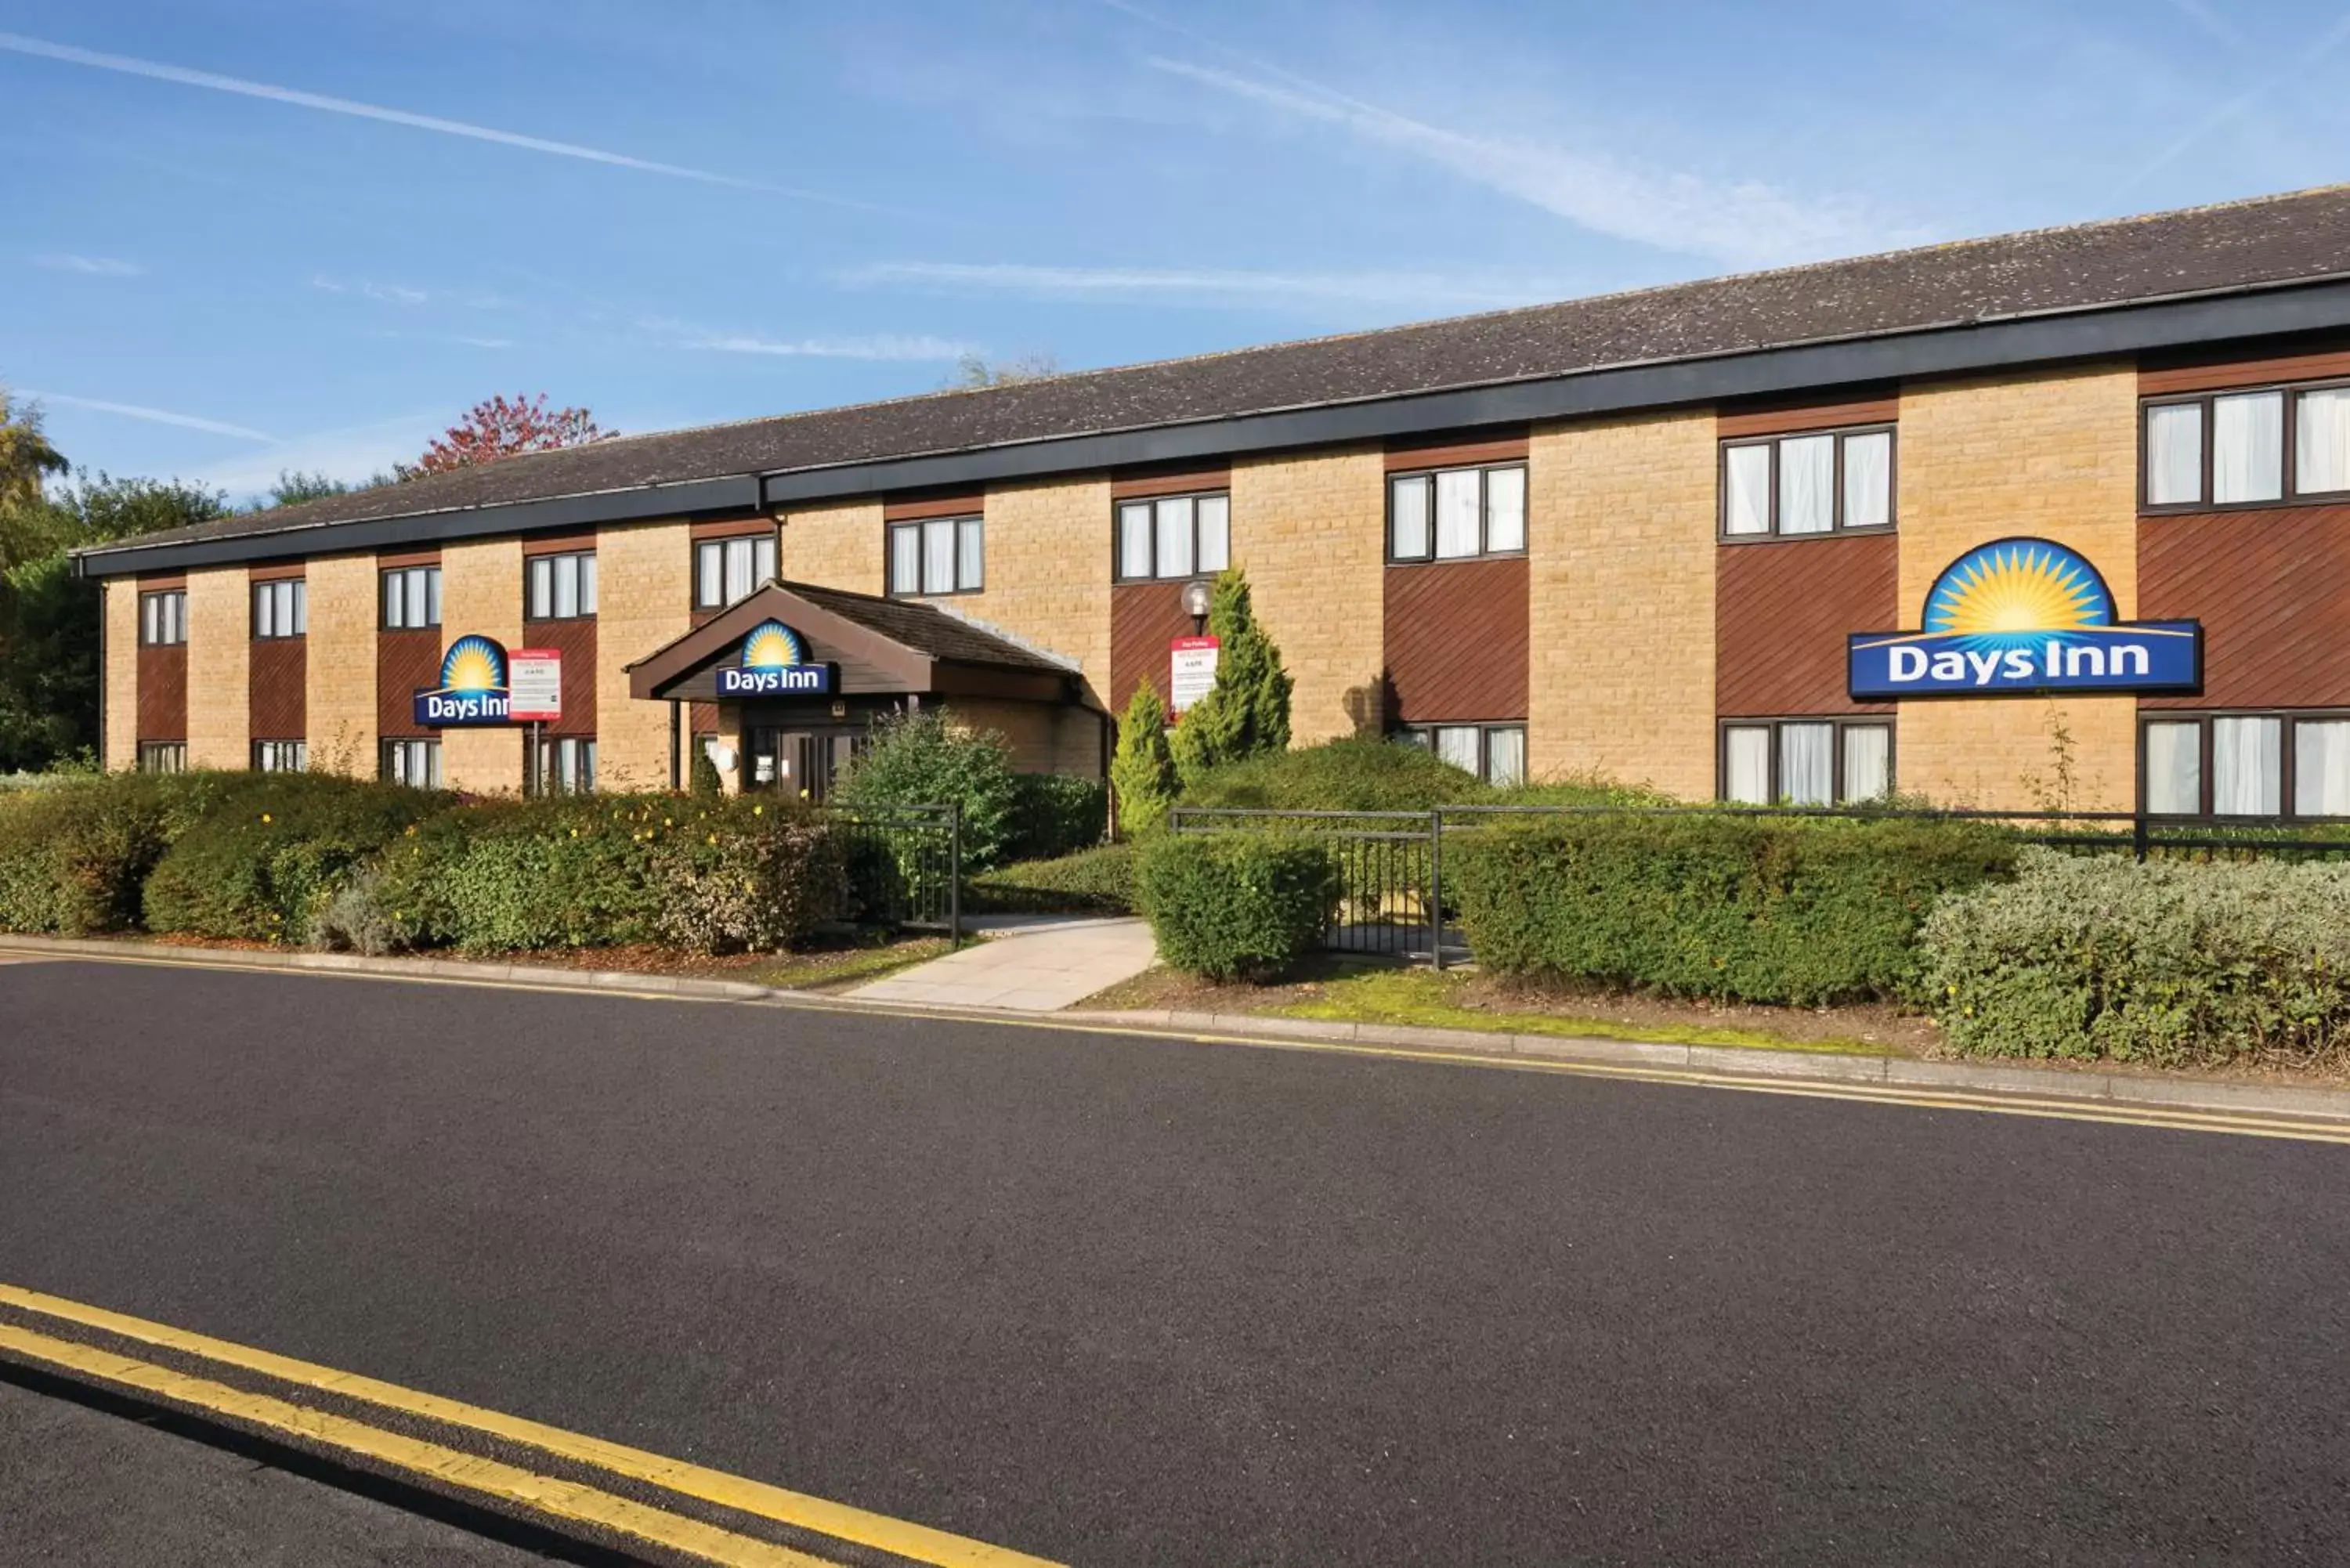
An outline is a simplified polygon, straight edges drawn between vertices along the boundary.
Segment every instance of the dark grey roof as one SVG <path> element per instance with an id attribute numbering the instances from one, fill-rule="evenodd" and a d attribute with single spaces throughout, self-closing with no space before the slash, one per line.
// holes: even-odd
<path id="1" fill-rule="evenodd" d="M 139 538 L 123 549 L 618 493 L 734 476 L 767 475 L 987 449 L 1706 358 L 2350 278 L 2350 185 L 2140 217 L 2048 229 L 1348 335 L 599 442 Z M 629 514 L 664 515 L 657 496 Z"/>
<path id="2" fill-rule="evenodd" d="M 927 657 L 948 661 L 1035 669 L 1065 675 L 1076 672 L 1070 664 L 1002 631 L 993 629 L 927 603 L 871 596 L 796 581 L 784 581 L 774 585 L 819 608 L 866 627 Z"/>

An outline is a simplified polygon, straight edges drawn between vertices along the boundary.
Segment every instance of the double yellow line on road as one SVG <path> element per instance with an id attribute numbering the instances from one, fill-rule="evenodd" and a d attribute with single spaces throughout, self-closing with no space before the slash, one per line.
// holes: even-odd
<path id="1" fill-rule="evenodd" d="M 539 1452 L 588 1470 L 785 1527 L 799 1536 L 867 1548 L 935 1568 L 1054 1568 L 1046 1560 L 538 1422 L 0 1282 L 0 1306 L 41 1322 L 38 1328 L 0 1320 L 0 1357 L 157 1399 L 296 1445 L 474 1497 L 542 1521 L 615 1534 L 728 1568 L 818 1568 L 836 1560 L 667 1509 L 584 1481 L 532 1469 L 87 1343 L 70 1334 L 88 1330 L 272 1380 L 292 1393 L 314 1391 Z"/>

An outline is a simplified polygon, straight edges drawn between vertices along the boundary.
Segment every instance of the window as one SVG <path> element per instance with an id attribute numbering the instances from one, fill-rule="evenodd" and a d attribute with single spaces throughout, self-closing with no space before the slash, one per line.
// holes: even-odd
<path id="1" fill-rule="evenodd" d="M 2140 727 L 2140 797 L 2142 809 L 2150 815 L 2268 818 L 2350 817 L 2350 711 L 2199 714 L 2167 713 L 2144 719 Z"/>
<path id="2" fill-rule="evenodd" d="M 1115 574 L 1118 580 L 1134 581 L 1209 576 L 1222 571 L 1230 564 L 1229 496 L 1222 493 L 1123 502 L 1118 505 Z"/>
<path id="3" fill-rule="evenodd" d="M 2148 509 L 2273 505 L 2286 501 L 2350 495 L 2350 385 L 2253 389 L 2147 402 L 2143 410 L 2142 504 Z"/>
<path id="4" fill-rule="evenodd" d="M 537 767 L 538 790 L 542 794 L 585 794 L 594 791 L 597 742 L 592 738 L 550 737 L 539 742 Z"/>
<path id="5" fill-rule="evenodd" d="M 1797 718 L 1768 721 L 1732 721 L 1721 725 L 1719 797 L 1728 803 L 1755 805 L 1826 806 L 1883 801 L 1893 788 L 1893 727 L 1883 720 Z"/>
<path id="6" fill-rule="evenodd" d="M 1721 534 L 1725 538 L 1794 536 L 1887 528 L 1894 524 L 1894 431 L 1889 427 L 1869 427 L 1722 443 Z"/>
<path id="7" fill-rule="evenodd" d="M 442 622 L 442 568 L 436 565 L 385 570 L 382 574 L 382 627 L 387 629 L 421 629 L 439 627 Z"/>
<path id="8" fill-rule="evenodd" d="M 889 592 L 895 596 L 937 596 L 982 591 L 983 584 L 983 522 L 979 516 L 896 523 L 889 525 Z"/>
<path id="9" fill-rule="evenodd" d="M 139 772 L 153 774 L 177 774 L 186 770 L 186 747 L 184 742 L 140 742 L 137 753 L 137 768 Z"/>
<path id="10" fill-rule="evenodd" d="M 526 560 L 525 619 L 561 619 L 591 618 L 597 614 L 597 556 L 591 552 L 537 556 Z"/>
<path id="11" fill-rule="evenodd" d="M 723 608 L 742 601 L 777 574 L 776 538 L 772 532 L 740 537 L 697 542 L 695 548 L 695 576 L 694 607 L 701 609 Z"/>
<path id="12" fill-rule="evenodd" d="M 141 594 L 140 598 L 140 643 L 147 646 L 183 645 L 186 640 L 186 595 L 183 588 Z"/>
<path id="13" fill-rule="evenodd" d="M 269 639 L 300 637 L 307 633 L 307 596 L 305 581 L 299 577 L 256 583 L 253 587 L 253 635 L 255 639 Z"/>
<path id="14" fill-rule="evenodd" d="M 307 772 L 307 742 L 302 740 L 265 740 L 254 742 L 254 769 L 265 772 Z"/>
<path id="15" fill-rule="evenodd" d="M 1406 742 L 1431 748 L 1440 759 L 1496 786 L 1516 785 L 1525 781 L 1526 733 L 1523 722 L 1404 726 L 1400 732 Z"/>
<path id="16" fill-rule="evenodd" d="M 382 742 L 381 777 L 389 781 L 421 788 L 436 788 L 442 785 L 442 745 L 437 739 L 390 739 Z"/>
<path id="17" fill-rule="evenodd" d="M 1462 468 L 1389 476 L 1388 557 L 1395 562 L 1453 559 L 1523 552 L 1526 546 L 1526 468 L 1520 463 L 1480 468 Z"/>

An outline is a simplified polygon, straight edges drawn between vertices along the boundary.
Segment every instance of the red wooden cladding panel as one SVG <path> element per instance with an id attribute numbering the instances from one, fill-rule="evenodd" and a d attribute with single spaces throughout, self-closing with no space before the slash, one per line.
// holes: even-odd
<path id="1" fill-rule="evenodd" d="M 945 517 L 980 515 L 983 511 L 984 498 L 983 493 L 964 493 L 884 501 L 884 522 L 895 522 Z"/>
<path id="2" fill-rule="evenodd" d="M 1163 704 L 1168 701 L 1169 644 L 1172 639 L 1192 635 L 1194 624 L 1180 604 L 1183 583 L 1171 581 L 1113 585 L 1111 601 L 1112 639 L 1109 691 L 1103 694 L 1113 713 L 1121 713 L 1138 687 L 1146 680 L 1155 687 Z"/>
<path id="3" fill-rule="evenodd" d="M 441 554 L 438 548 L 380 554 L 374 559 L 379 570 L 385 570 L 440 564 Z"/>
<path id="4" fill-rule="evenodd" d="M 1221 466 L 1210 469 L 1192 468 L 1178 472 L 1121 475 L 1113 477 L 1111 493 L 1114 501 L 1227 490 L 1230 484 L 1230 468 Z"/>
<path id="5" fill-rule="evenodd" d="M 385 736 L 414 737 L 435 733 L 413 722 L 413 695 L 417 691 L 432 689 L 437 682 L 442 656 L 441 633 L 436 628 L 410 630 L 379 630 L 378 638 L 377 689 L 380 732 Z"/>
<path id="6" fill-rule="evenodd" d="M 1728 717 L 1893 711 L 1891 704 L 1852 702 L 1847 696 L 1846 635 L 1899 628 L 1898 538 L 1890 534 L 1723 545 L 1717 551 L 1716 702 L 1718 714 Z"/>
<path id="7" fill-rule="evenodd" d="M 2260 358 L 2237 358 L 2227 362 L 2144 368 L 2140 372 L 2139 389 L 2142 395 L 2163 395 L 2291 381 L 2350 377 L 2350 348 L 2336 348 L 2332 350 Z"/>
<path id="8" fill-rule="evenodd" d="M 1720 439 L 1737 439 L 1856 425 L 1890 423 L 1898 421 L 1898 394 L 1885 394 L 1829 403 L 1814 402 L 1741 407 L 1734 405 L 1721 409 L 1717 414 L 1717 434 Z"/>
<path id="9" fill-rule="evenodd" d="M 690 538 L 698 542 L 706 539 L 751 535 L 775 530 L 775 520 L 764 516 L 693 522 L 690 526 Z"/>
<path id="10" fill-rule="evenodd" d="M 142 646 L 138 650 L 137 684 L 138 741 L 185 741 L 187 730 L 186 646 L 181 645 Z"/>
<path id="11" fill-rule="evenodd" d="M 1522 461 L 1528 457 L 1531 441 L 1523 430 L 1468 433 L 1429 438 L 1399 439 L 1388 443 L 1384 455 L 1384 469 L 1389 472 Z"/>
<path id="12" fill-rule="evenodd" d="M 525 622 L 521 647 L 553 649 L 562 653 L 562 719 L 548 725 L 547 732 L 558 735 L 593 736 L 597 729 L 597 695 L 598 622 L 592 618 Z"/>
<path id="13" fill-rule="evenodd" d="M 2350 507 L 2316 506 L 2142 518 L 2138 536 L 2139 616 L 2150 619 L 2199 619 L 2205 629 L 2205 690 L 2199 696 L 2144 699 L 2148 708 L 2350 706 Z"/>
<path id="14" fill-rule="evenodd" d="M 692 701 L 688 703 L 690 739 L 691 735 L 710 734 L 717 732 L 719 717 L 716 702 Z M 690 768 L 692 757 L 688 753 L 685 760 Z"/>
<path id="15" fill-rule="evenodd" d="M 1388 687 L 1385 718 L 1393 722 L 1520 719 L 1527 713 L 1529 633 L 1529 565 L 1525 556 L 1389 566 L 1384 574 L 1384 663 Z"/>
<path id="16" fill-rule="evenodd" d="M 554 554 L 591 552 L 596 548 L 597 535 L 593 530 L 559 535 L 527 536 L 521 541 L 521 552 L 525 557 Z"/>
<path id="17" fill-rule="evenodd" d="M 307 563 L 303 561 L 278 563 L 257 563 L 247 568 L 250 582 L 278 581 L 306 576 Z"/>
<path id="18" fill-rule="evenodd" d="M 251 643 L 248 716 L 251 737 L 255 740 L 298 740 L 307 736 L 307 639 L 298 638 L 255 639 Z"/>

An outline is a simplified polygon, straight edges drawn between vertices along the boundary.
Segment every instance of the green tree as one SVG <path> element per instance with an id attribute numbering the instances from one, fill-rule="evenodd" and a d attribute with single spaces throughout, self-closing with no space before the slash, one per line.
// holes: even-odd
<path id="1" fill-rule="evenodd" d="M 255 510 L 295 505 L 348 493 L 353 487 L 321 472 L 281 471 L 276 482 L 270 487 L 266 506 Z"/>
<path id="2" fill-rule="evenodd" d="M 58 488 L 48 504 L 59 514 L 66 543 L 76 547 L 109 543 L 229 516 L 233 510 L 224 493 L 174 479 L 166 481 L 138 477 L 117 478 L 102 471 L 92 476 L 88 470 L 77 470 L 71 482 Z"/>
<path id="3" fill-rule="evenodd" d="M 1216 677 L 1210 691 L 1180 717 L 1171 751 L 1180 778 L 1188 789 L 1219 765 L 1261 753 L 1284 751 L 1289 743 L 1293 680 L 1282 665 L 1279 650 L 1255 619 L 1250 590 L 1243 571 L 1234 566 L 1218 576 L 1211 601 L 1209 626 L 1220 643 Z"/>
<path id="4" fill-rule="evenodd" d="M 0 387 L 0 571 L 53 550 L 55 520 L 48 513 L 42 493 L 47 477 L 67 471 L 68 462 L 45 438 L 38 406 L 15 402 L 5 387 Z"/>
<path id="5" fill-rule="evenodd" d="M 883 808 L 953 804 L 960 807 L 964 866 L 974 872 L 996 865 L 1013 836 L 1020 789 L 1004 737 L 993 731 L 971 731 L 933 707 L 885 718 L 874 724 L 869 742 L 833 784 L 830 802 L 853 808 Z"/>
<path id="6" fill-rule="evenodd" d="M 1010 359 L 990 359 L 975 352 L 961 356 L 955 372 L 943 385 L 946 389 L 972 389 L 1021 383 L 1050 378 L 1062 373 L 1056 357 L 1047 352 L 1027 353 Z"/>
<path id="7" fill-rule="evenodd" d="M 1178 795 L 1180 784 L 1166 732 L 1167 713 L 1152 683 L 1139 682 L 1119 722 L 1118 743 L 1109 772 L 1117 805 L 1120 835 L 1130 836 L 1159 825 Z"/>

